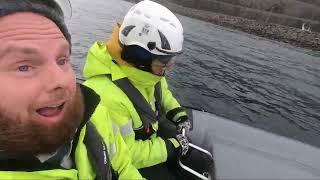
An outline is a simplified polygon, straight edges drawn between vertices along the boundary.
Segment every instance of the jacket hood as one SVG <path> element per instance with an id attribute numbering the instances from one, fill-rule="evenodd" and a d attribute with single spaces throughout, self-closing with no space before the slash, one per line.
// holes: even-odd
<path id="1" fill-rule="evenodd" d="M 100 75 L 111 75 L 112 82 L 113 81 L 126 77 L 134 84 L 141 86 L 153 86 L 160 81 L 162 77 L 154 75 L 154 74 L 140 70 L 132 66 L 126 62 L 121 58 L 121 49 L 118 38 L 119 30 L 119 24 L 117 24 L 114 30 L 110 39 L 105 43 L 95 42 L 89 51 L 87 57 L 83 72 L 83 76 L 86 78 L 89 78 Z"/>

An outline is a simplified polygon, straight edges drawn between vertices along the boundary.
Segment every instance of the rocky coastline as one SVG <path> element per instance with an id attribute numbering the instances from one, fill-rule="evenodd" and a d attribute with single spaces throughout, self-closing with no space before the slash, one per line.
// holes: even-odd
<path id="1" fill-rule="evenodd" d="M 232 16 L 214 12 L 191 8 L 179 5 L 175 3 L 171 2 L 167 0 L 153 0 L 164 5 L 174 12 L 186 16 L 198 19 L 229 28 L 240 30 L 247 33 L 252 34 L 263 37 L 287 43 L 300 47 L 317 51 L 320 51 L 320 32 L 310 32 L 295 28 L 277 24 L 271 23 L 263 23 L 248 19 L 245 18 Z"/>

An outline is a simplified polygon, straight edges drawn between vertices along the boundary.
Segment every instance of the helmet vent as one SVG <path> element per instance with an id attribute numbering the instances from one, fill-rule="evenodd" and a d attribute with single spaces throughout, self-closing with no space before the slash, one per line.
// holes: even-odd
<path id="1" fill-rule="evenodd" d="M 152 50 L 156 48 L 156 42 L 149 42 L 147 45 L 147 46 L 149 49 L 149 50 L 153 51 Z"/>
<path id="2" fill-rule="evenodd" d="M 165 22 L 169 22 L 169 20 L 165 18 L 161 17 L 160 20 Z"/>
<path id="3" fill-rule="evenodd" d="M 169 24 L 174 27 L 175 29 L 176 27 L 177 26 L 172 23 Z"/>
<path id="4" fill-rule="evenodd" d="M 171 48 L 169 42 L 163 33 L 162 33 L 158 30 L 160 36 L 161 42 L 161 47 L 162 49 L 171 50 Z"/>
<path id="5" fill-rule="evenodd" d="M 124 36 L 126 36 L 130 33 L 132 29 L 136 27 L 137 26 L 132 25 L 130 26 L 128 26 L 124 28 L 121 32 Z"/>

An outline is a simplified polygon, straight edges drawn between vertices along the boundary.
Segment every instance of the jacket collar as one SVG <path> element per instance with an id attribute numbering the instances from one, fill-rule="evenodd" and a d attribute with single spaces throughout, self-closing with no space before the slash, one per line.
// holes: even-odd
<path id="1" fill-rule="evenodd" d="M 95 91 L 88 87 L 81 84 L 79 84 L 83 97 L 85 108 L 83 119 L 83 120 L 80 126 L 82 128 L 78 128 L 81 130 L 84 125 L 90 120 L 90 118 L 93 114 L 96 108 L 100 102 L 100 97 Z"/>
<path id="2" fill-rule="evenodd" d="M 121 58 L 121 54 L 122 48 L 120 45 L 119 38 L 119 33 L 121 24 L 119 23 L 117 23 L 114 28 L 111 36 L 107 42 L 106 41 L 106 46 L 108 51 L 112 57 L 116 62 L 119 65 L 124 65 L 133 67 L 131 65 Z"/>

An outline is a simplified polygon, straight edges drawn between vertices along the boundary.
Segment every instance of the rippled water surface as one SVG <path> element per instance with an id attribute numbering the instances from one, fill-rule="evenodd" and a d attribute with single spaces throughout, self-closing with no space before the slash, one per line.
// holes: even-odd
<path id="1" fill-rule="evenodd" d="M 185 28 L 185 52 L 180 56 L 174 71 L 168 74 L 168 81 L 173 92 L 183 105 L 195 107 L 202 109 L 226 118 L 299 140 L 320 147 L 320 53 L 293 47 L 289 45 L 269 40 L 182 16 L 178 16 Z M 73 35 L 73 61 L 78 77 L 80 77 L 87 51 L 96 40 L 104 41 L 110 36 L 116 21 L 120 21 L 132 4 L 126 1 L 110 0 L 106 1 L 102 0 L 89 1 L 85 0 L 78 0 L 73 2 L 73 17 L 68 21 Z"/>

